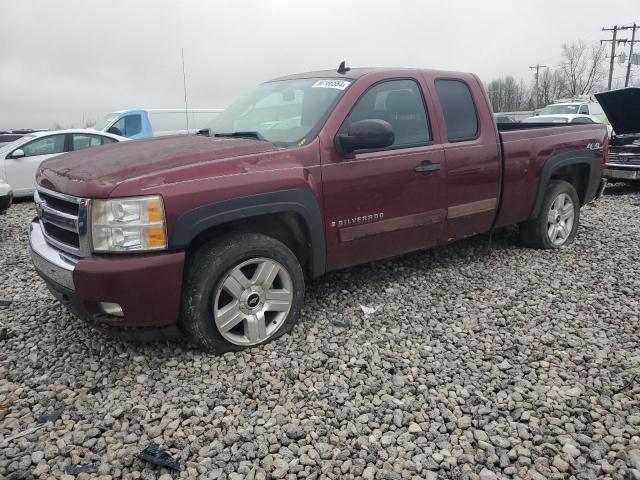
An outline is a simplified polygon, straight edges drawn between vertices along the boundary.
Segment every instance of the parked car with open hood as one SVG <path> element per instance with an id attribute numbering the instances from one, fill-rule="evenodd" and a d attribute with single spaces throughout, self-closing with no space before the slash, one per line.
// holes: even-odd
<path id="1" fill-rule="evenodd" d="M 522 240 L 529 247 L 555 249 L 571 244 L 577 234 L 581 207 L 601 194 L 607 135 L 602 124 L 497 124 L 479 78 L 471 73 L 412 69 L 346 69 L 343 63 L 337 71 L 308 72 L 267 81 L 226 109 L 199 135 L 170 136 L 111 145 L 49 160 L 39 168 L 35 198 L 39 215 L 31 224 L 29 238 L 34 266 L 56 297 L 80 317 L 95 325 L 126 326 L 179 326 L 188 337 L 208 350 L 222 352 L 260 345 L 292 330 L 304 300 L 305 280 L 333 270 L 445 244 L 503 226 L 519 223 Z"/>
<path id="2" fill-rule="evenodd" d="M 615 133 L 610 143 L 609 155 L 604 174 L 606 178 L 616 181 L 625 181 L 640 183 L 640 87 L 631 87 L 595 94 L 604 110 Z"/>
<path id="3" fill-rule="evenodd" d="M 29 133 L 10 143 L 0 147 L 0 169 L 3 173 L 6 181 L 12 186 L 14 197 L 21 197 L 33 195 L 35 187 L 35 174 L 40 164 L 45 160 L 64 153 L 81 150 L 86 148 L 124 141 L 129 139 L 108 133 L 87 129 L 71 129 L 55 131 L 42 131 Z"/>

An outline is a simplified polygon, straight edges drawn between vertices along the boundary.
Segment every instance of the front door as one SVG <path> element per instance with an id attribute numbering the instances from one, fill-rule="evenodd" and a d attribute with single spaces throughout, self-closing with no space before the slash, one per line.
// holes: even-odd
<path id="1" fill-rule="evenodd" d="M 58 134 L 37 138 L 17 148 L 24 152 L 24 156 L 17 158 L 12 158 L 13 151 L 8 153 L 5 162 L 5 168 L 7 181 L 12 188 L 14 195 L 19 196 L 28 195 L 34 191 L 35 187 L 35 175 L 40 164 L 45 160 L 54 156 L 65 152 L 65 134 Z"/>
<path id="2" fill-rule="evenodd" d="M 393 146 L 383 149 L 357 152 L 354 159 L 346 159 L 340 156 L 331 142 L 333 138 L 323 138 L 322 162 L 323 201 L 327 247 L 327 268 L 331 270 L 424 248 L 436 244 L 445 215 L 443 188 L 444 156 L 442 146 L 433 144 L 426 107 L 420 81 L 416 78 L 398 78 L 371 84 L 360 95 L 354 108 L 347 114 L 336 133 L 347 133 L 350 123 L 366 119 L 380 119 L 389 122 L 394 129 L 395 139 Z"/>

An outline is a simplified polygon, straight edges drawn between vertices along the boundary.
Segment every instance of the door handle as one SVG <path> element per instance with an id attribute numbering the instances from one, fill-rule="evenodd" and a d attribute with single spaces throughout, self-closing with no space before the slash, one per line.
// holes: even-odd
<path id="1" fill-rule="evenodd" d="M 436 163 L 432 163 L 427 161 L 424 161 L 417 166 L 416 166 L 414 170 L 419 173 L 430 173 L 438 171 L 441 169 L 441 165 Z"/>

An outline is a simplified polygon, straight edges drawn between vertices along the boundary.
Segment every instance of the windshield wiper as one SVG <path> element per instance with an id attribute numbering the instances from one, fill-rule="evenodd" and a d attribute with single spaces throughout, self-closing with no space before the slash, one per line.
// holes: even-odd
<path id="1" fill-rule="evenodd" d="M 242 138 L 252 138 L 256 139 L 260 141 L 265 141 L 265 139 L 259 132 L 255 131 L 235 131 L 237 132 L 221 133 L 214 133 L 214 137 Z"/>

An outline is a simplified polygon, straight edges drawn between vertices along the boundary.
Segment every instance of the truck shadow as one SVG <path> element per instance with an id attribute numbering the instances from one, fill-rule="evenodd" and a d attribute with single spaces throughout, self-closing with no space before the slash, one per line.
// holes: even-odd
<path id="1" fill-rule="evenodd" d="M 427 275 L 436 270 L 449 269 L 463 261 L 468 265 L 478 262 L 486 262 L 488 256 L 501 256 L 508 251 L 521 248 L 516 227 L 509 227 L 495 231 L 491 237 L 487 233 L 428 250 L 414 252 L 390 259 L 382 260 L 329 273 L 319 278 L 307 281 L 305 305 L 325 305 L 327 300 L 346 292 L 354 297 L 347 303 L 352 307 L 354 301 L 365 289 L 370 288 L 373 278 L 381 291 L 391 285 L 403 283 L 406 278 L 418 275 Z M 163 360 L 170 358 L 179 358 L 185 350 L 196 354 L 200 352 L 196 347 L 192 347 L 176 328 L 163 330 L 151 328 L 145 329 L 97 328 L 65 313 L 71 322 L 84 331 L 80 336 L 85 337 L 87 347 L 93 347 L 96 335 L 116 349 L 129 349 L 134 353 L 149 353 L 151 358 L 161 351 Z M 314 321 L 305 311 L 304 306 L 297 329 L 302 329 L 296 335 L 304 334 Z"/>

